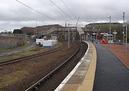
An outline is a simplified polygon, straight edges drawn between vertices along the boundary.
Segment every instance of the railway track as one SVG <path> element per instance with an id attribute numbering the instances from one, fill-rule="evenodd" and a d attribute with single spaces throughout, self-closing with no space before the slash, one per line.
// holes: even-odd
<path id="1" fill-rule="evenodd" d="M 6 61 L 4 62 L 0 62 L 0 66 L 2 66 L 16 63 L 23 61 L 25 61 L 35 58 L 45 55 L 59 51 L 62 47 L 57 47 L 59 48 L 55 48 L 48 51 L 43 52 L 36 54 L 35 54 L 28 56 L 23 57 L 11 60 Z"/>
<path id="2" fill-rule="evenodd" d="M 87 44 L 83 42 L 82 42 L 79 48 L 77 49 L 76 50 L 73 54 L 74 55 L 72 55 L 66 60 L 58 66 L 43 77 L 39 80 L 30 86 L 26 89 L 23 91 L 53 91 L 61 82 L 70 72 L 76 65 L 80 60 L 86 51 L 87 49 Z"/>

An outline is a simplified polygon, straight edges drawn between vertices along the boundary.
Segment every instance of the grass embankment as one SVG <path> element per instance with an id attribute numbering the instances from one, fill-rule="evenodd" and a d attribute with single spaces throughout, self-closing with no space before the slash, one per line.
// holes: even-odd
<path id="1" fill-rule="evenodd" d="M 3 62 L 15 59 L 23 57 L 28 56 L 42 52 L 49 50 L 49 48 L 45 48 L 39 47 L 35 46 L 37 47 L 33 47 L 23 51 L 15 53 L 16 54 L 7 55 L 9 56 L 4 56 L 0 57 L 0 62 Z M 59 43 L 55 46 L 55 48 L 60 46 L 63 44 Z M 29 46 L 27 46 L 22 47 L 25 48 Z M 8 49 L 6 50 L 10 50 L 12 49 Z"/>
<path id="2" fill-rule="evenodd" d="M 15 84 L 19 79 L 22 81 L 22 79 L 26 77 L 26 75 L 28 75 L 27 71 L 25 70 L 18 70 L 20 71 L 16 71 L 8 74 L 9 75 L 4 75 L 0 76 L 0 90 L 1 91 L 1 90 L 3 87 L 7 87 L 11 84 Z M 13 76 L 13 80 L 12 78 Z M 7 83 L 8 83 L 8 84 L 7 85 Z"/>
<path id="3" fill-rule="evenodd" d="M 24 50 L 24 51 L 13 54 L 6 56 L 4 56 L 0 57 L 0 62 L 4 62 L 7 61 L 18 58 L 31 55 L 34 54 L 35 54 L 41 51 L 42 49 L 38 47 L 33 47 L 35 48 L 32 48 L 28 50 Z"/>
<path id="4" fill-rule="evenodd" d="M 31 45 L 27 44 L 25 44 L 25 45 L 17 47 L 9 48 L 0 48 L 0 51 L 3 52 L 12 51 L 16 49 L 17 48 L 25 48 Z"/>
<path id="5" fill-rule="evenodd" d="M 16 65 L 12 67 L 13 66 L 8 67 L 8 66 L 3 69 L 6 71 L 2 72 L 3 67 L 0 67 L 0 71 L 1 69 L 0 74 L 0 91 L 6 91 L 6 87 L 7 89 L 9 85 L 10 86 L 14 84 L 14 85 L 18 82 L 22 82 L 29 74 L 30 76 L 30 70 L 32 70 L 32 68 L 28 68 L 28 66 L 23 66 L 26 64 L 20 64 Z M 16 54 L 11 55 L 4 57 L 0 57 L 0 61 L 2 62 L 3 61 L 7 61 L 13 59 L 19 58 L 24 56 L 28 56 L 34 54 L 39 53 L 41 52 L 50 50 L 51 49 L 38 47 L 34 47 L 32 48 L 22 52 L 20 52 Z M 62 46 L 62 43 L 58 43 L 54 48 L 56 48 Z M 30 64 L 32 63 L 28 64 L 29 65 L 33 66 L 34 64 L 35 63 Z M 9 68 L 10 69 L 5 69 L 5 68 Z"/>

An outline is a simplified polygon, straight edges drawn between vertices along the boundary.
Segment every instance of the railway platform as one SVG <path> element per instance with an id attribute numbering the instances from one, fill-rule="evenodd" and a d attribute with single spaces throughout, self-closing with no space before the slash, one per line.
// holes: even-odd
<path id="1" fill-rule="evenodd" d="M 97 60 L 97 65 L 95 80 L 93 88 L 93 91 L 129 91 L 129 70 L 118 58 L 118 57 L 105 47 L 101 46 L 103 45 L 97 44 L 96 43 L 97 55 L 98 55 Z"/>
<path id="2" fill-rule="evenodd" d="M 94 82 L 94 79 L 96 67 L 96 61 L 97 57 L 96 50 L 95 46 L 90 42 L 86 42 L 88 43 L 88 48 L 86 53 L 85 54 L 75 67 L 69 74 L 61 83 L 55 90 L 56 91 L 92 91 Z"/>

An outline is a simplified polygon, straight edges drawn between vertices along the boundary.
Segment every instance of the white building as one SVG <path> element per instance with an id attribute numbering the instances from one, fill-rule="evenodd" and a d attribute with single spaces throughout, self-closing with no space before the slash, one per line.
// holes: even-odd
<path id="1" fill-rule="evenodd" d="M 57 44 L 57 40 L 48 40 L 40 39 L 36 39 L 36 43 L 37 45 L 41 45 L 46 48 L 46 47 L 49 48 L 50 48 L 56 45 Z"/>

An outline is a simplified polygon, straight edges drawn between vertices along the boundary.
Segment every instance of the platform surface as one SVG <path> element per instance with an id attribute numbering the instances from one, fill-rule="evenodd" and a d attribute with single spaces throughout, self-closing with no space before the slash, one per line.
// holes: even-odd
<path id="1" fill-rule="evenodd" d="M 57 88 L 55 91 L 92 91 L 93 87 L 95 73 L 96 65 L 96 51 L 95 47 L 92 43 L 88 42 L 88 44 L 89 46 L 87 51 L 84 56 L 72 71 Z"/>
<path id="2" fill-rule="evenodd" d="M 129 91 L 129 69 L 126 68 L 116 56 L 107 49 L 99 44 L 96 45 L 97 51 L 97 61 L 95 81 L 93 91 Z"/>

